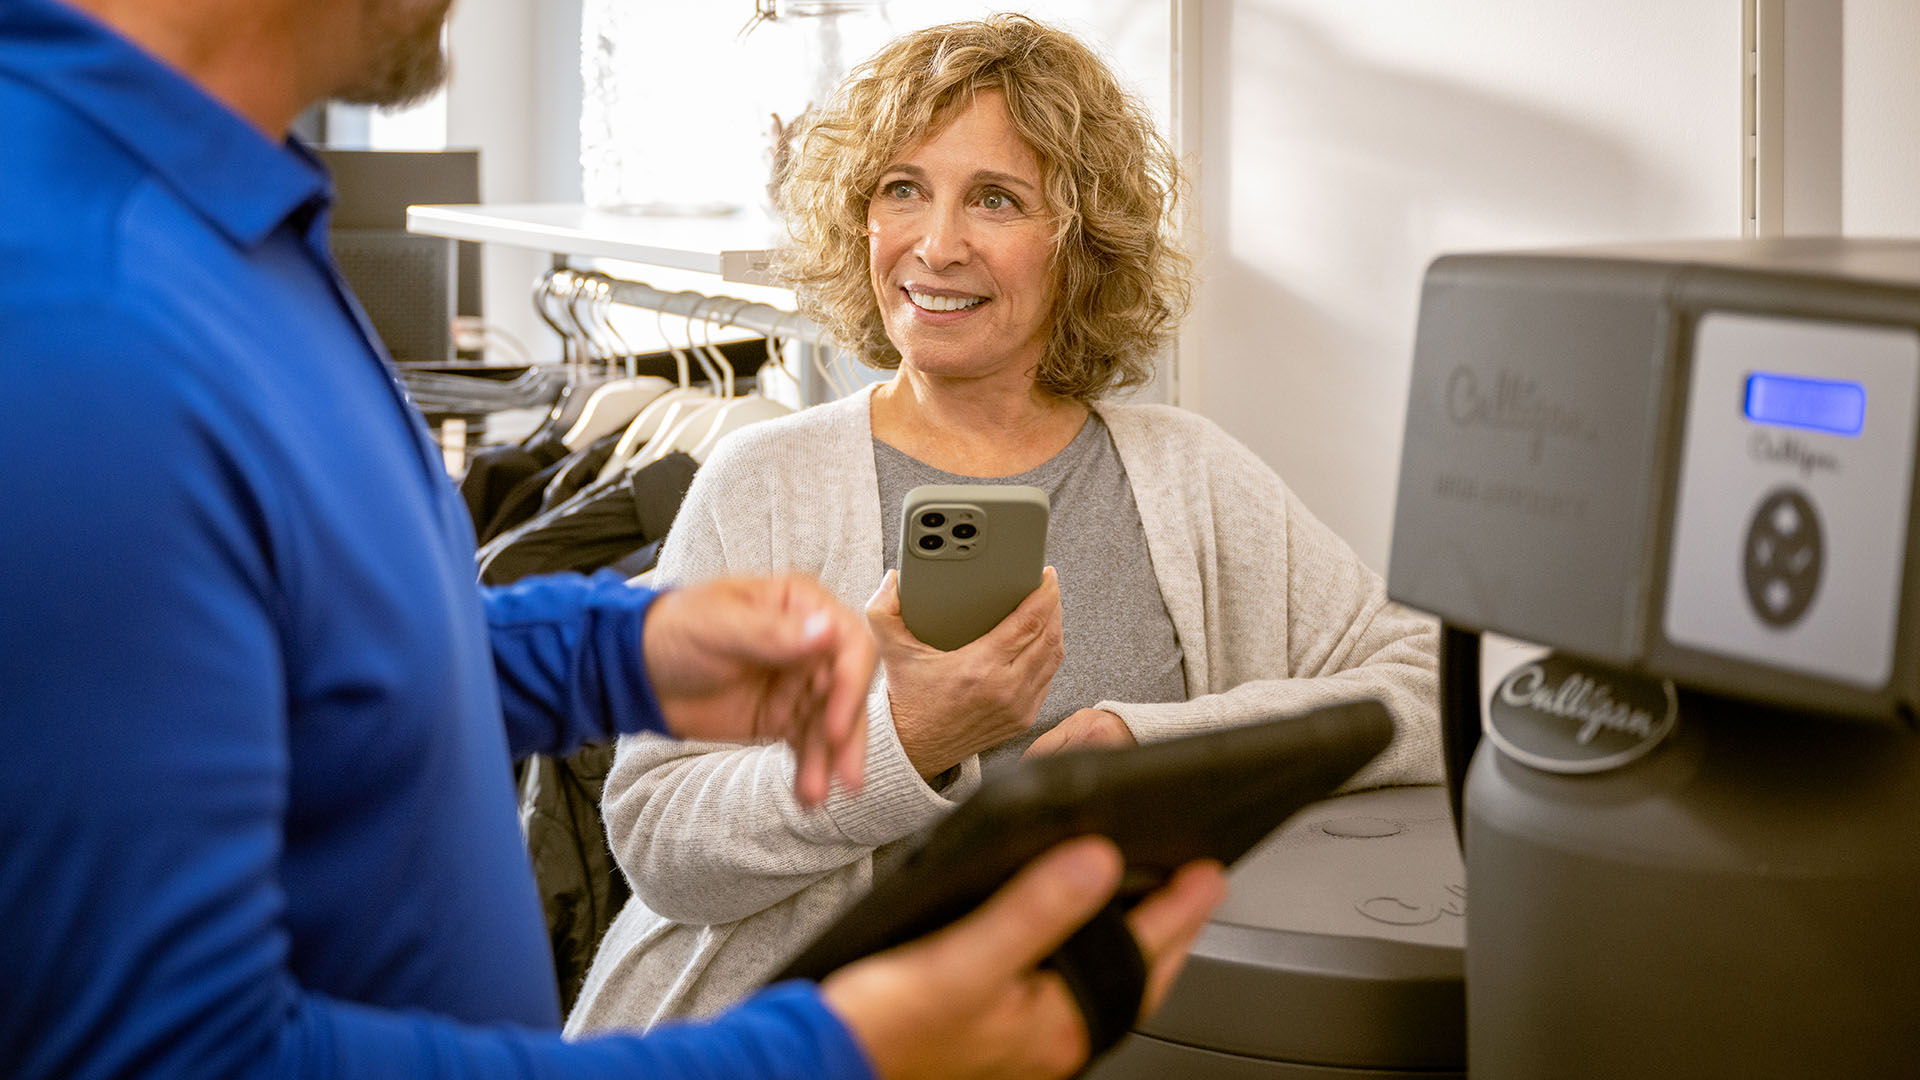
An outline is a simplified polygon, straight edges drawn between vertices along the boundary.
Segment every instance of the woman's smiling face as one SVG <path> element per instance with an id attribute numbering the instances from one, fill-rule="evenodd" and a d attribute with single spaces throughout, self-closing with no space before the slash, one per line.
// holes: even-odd
<path id="1" fill-rule="evenodd" d="M 901 354 L 903 366 L 928 375 L 978 379 L 1013 371 L 1030 381 L 1048 340 L 1055 289 L 1052 219 L 1045 206 L 1040 160 L 1015 129 L 1000 91 L 981 93 L 939 132 L 908 149 L 882 172 L 868 208 L 870 274 L 888 337 Z"/>

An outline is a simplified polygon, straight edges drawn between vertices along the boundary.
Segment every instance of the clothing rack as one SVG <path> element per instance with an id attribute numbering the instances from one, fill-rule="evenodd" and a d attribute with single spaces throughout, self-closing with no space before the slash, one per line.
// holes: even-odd
<path id="1" fill-rule="evenodd" d="M 821 370 L 834 361 L 834 349 L 817 325 L 796 312 L 768 304 L 690 290 L 664 291 L 639 281 L 611 277 L 609 298 L 613 303 L 708 321 L 718 326 L 734 326 L 773 338 L 791 338 L 797 341 L 801 405 L 808 406 L 830 399 L 834 394 Z"/>
<path id="2" fill-rule="evenodd" d="M 663 219 L 598 210 L 578 204 L 539 203 L 490 205 L 413 205 L 406 211 L 409 232 L 547 252 L 554 268 L 569 268 L 578 261 L 606 259 L 713 275 L 725 283 L 775 284 L 767 271 L 782 232 L 777 223 L 747 211 L 713 219 Z M 834 370 L 836 350 L 816 326 L 797 313 L 776 306 L 688 290 L 669 292 L 641 282 L 613 277 L 612 300 L 626 306 L 713 319 L 717 325 L 731 325 L 770 336 L 797 340 L 801 405 L 811 405 L 830 400 L 840 392 L 825 373 Z"/>
<path id="3" fill-rule="evenodd" d="M 702 318 L 720 325 L 736 326 L 771 337 L 793 337 L 817 346 L 821 343 L 821 330 L 799 313 L 768 304 L 690 290 L 664 291 L 641 282 L 616 278 L 611 281 L 611 300 L 616 303 L 687 317 Z"/>

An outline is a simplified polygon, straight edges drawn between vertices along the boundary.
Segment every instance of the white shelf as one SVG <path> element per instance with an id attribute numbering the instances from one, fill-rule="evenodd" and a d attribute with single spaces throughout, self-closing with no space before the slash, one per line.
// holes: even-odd
<path id="1" fill-rule="evenodd" d="M 596 210 L 580 204 L 519 204 L 515 205 L 417 205 L 408 208 L 407 225 L 410 232 L 476 242 L 507 244 L 565 255 L 608 258 L 712 274 L 732 283 L 771 284 L 766 270 L 781 227 L 753 210 L 715 217 L 649 217 Z"/>

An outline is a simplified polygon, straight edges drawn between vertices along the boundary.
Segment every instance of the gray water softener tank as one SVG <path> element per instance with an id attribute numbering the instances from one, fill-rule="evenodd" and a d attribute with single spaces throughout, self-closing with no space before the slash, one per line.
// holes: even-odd
<path id="1" fill-rule="evenodd" d="M 1468 1074 L 1488 1078 L 1920 1076 L 1920 570 L 1913 459 L 1920 434 L 1920 241 L 1807 239 L 1657 245 L 1443 258 L 1430 269 L 1422 297 L 1388 591 L 1442 618 L 1442 704 L 1451 793 L 1464 828 L 1468 910 Z M 1478 658 L 1480 632 L 1507 634 L 1554 650 L 1481 690 Z"/>
<path id="2" fill-rule="evenodd" d="M 1444 788 L 1407 786 L 1345 795 L 1307 806 L 1232 868 L 1230 896 L 1203 932 L 1163 1007 L 1088 1071 L 1089 1080 L 1440 1080 L 1461 1076 L 1465 1061 L 1463 873 Z"/>

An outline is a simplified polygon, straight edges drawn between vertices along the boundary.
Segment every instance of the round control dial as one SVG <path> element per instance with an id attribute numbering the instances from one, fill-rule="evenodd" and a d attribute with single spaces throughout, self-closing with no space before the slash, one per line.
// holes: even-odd
<path id="1" fill-rule="evenodd" d="M 1806 613 L 1817 593 L 1823 566 L 1823 540 L 1819 518 L 1811 501 L 1797 488 L 1785 487 L 1774 490 L 1763 500 L 1750 521 L 1745 544 L 1744 571 L 1747 596 L 1754 611 L 1769 627 L 1784 628 L 1794 624 Z"/>

